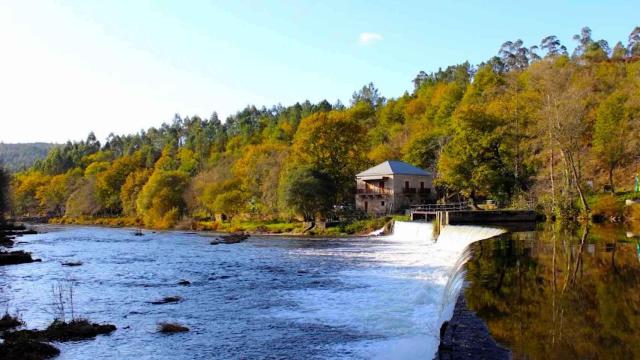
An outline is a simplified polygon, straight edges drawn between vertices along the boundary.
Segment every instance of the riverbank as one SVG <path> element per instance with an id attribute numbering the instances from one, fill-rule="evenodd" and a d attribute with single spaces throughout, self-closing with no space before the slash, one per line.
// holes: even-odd
<path id="1" fill-rule="evenodd" d="M 398 215 L 357 220 L 351 222 L 337 223 L 324 227 L 317 226 L 309 229 L 308 223 L 285 221 L 268 221 L 234 220 L 229 222 L 213 221 L 200 221 L 188 219 L 181 221 L 173 227 L 168 229 L 147 228 L 139 218 L 115 217 L 69 217 L 51 218 L 45 223 L 63 225 L 89 225 L 119 228 L 133 228 L 155 230 L 175 230 L 232 233 L 245 233 L 253 235 L 271 235 L 294 236 L 327 237 L 362 236 L 380 229 L 393 220 L 406 221 L 409 216 Z"/>

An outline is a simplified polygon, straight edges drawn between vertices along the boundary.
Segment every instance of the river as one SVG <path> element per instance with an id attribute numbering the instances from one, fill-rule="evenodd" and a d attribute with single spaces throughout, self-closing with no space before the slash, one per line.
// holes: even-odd
<path id="1" fill-rule="evenodd" d="M 43 262 L 0 267 L 0 298 L 11 312 L 17 311 L 29 327 L 44 328 L 54 317 L 52 286 L 60 283 L 73 284 L 75 313 L 92 321 L 114 323 L 119 329 L 110 336 L 101 336 L 92 341 L 57 344 L 61 351 L 60 359 L 130 359 L 287 358 L 305 359 L 344 358 L 431 358 L 436 351 L 440 324 L 450 316 L 459 285 L 454 274 L 460 270 L 458 262 L 468 243 L 478 238 L 496 235 L 501 230 L 460 227 L 450 241 L 432 242 L 430 225 L 398 223 L 393 237 L 331 239 L 312 239 L 277 237 L 252 237 L 242 244 L 210 246 L 211 237 L 195 233 L 171 232 L 146 232 L 144 236 L 135 236 L 133 230 L 92 227 L 49 227 L 44 233 L 20 237 L 18 247 L 31 252 Z M 157 324 L 163 321 L 179 322 L 192 329 L 189 333 L 164 335 L 157 332 Z M 154 305 L 149 303 L 166 296 L 180 296 L 184 300 L 174 304 Z M 80 261 L 82 266 L 66 267 L 61 263 Z M 189 287 L 177 284 L 183 279 L 190 281 Z"/>
<path id="2" fill-rule="evenodd" d="M 595 341 L 601 348 L 623 344 L 622 355 L 638 355 L 639 298 L 640 271 L 635 240 L 610 241 L 610 236 L 591 232 L 584 238 L 578 234 L 556 236 L 557 232 L 540 231 L 501 235 L 501 229 L 466 226 L 445 226 L 437 241 L 433 241 L 431 224 L 398 223 L 392 236 L 333 239 L 315 239 L 255 236 L 240 244 L 210 245 L 211 234 L 146 231 L 144 236 L 135 236 L 133 230 L 92 227 L 46 227 L 43 233 L 18 238 L 17 248 L 30 251 L 43 262 L 0 267 L 0 302 L 11 312 L 17 311 L 30 328 L 44 328 L 54 317 L 52 285 L 73 284 L 75 313 L 92 321 L 114 323 L 119 330 L 95 340 L 55 344 L 61 351 L 60 359 L 395 359 L 430 359 L 435 355 L 441 323 L 449 318 L 464 277 L 470 286 L 466 291 L 469 306 L 479 312 L 498 341 L 513 349 L 515 357 L 543 358 L 547 347 L 568 358 L 579 358 L 593 348 L 585 345 Z M 191 328 L 191 332 L 164 336 L 156 331 L 159 321 L 177 322 Z M 179 303 L 156 305 L 150 303 L 167 296 L 183 297 Z M 65 267 L 62 262 L 82 261 L 82 266 Z M 576 342 L 579 333 L 585 335 L 584 341 Z M 184 279 L 192 284 L 185 286 L 177 284 Z M 597 337 L 604 329 L 608 337 Z"/>

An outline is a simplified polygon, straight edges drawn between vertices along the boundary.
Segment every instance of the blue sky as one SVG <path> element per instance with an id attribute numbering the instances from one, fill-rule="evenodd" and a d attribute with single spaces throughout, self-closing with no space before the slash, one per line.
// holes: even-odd
<path id="1" fill-rule="evenodd" d="M 388 97 L 396 97 L 412 87 L 411 81 L 420 70 L 431 71 L 467 60 L 474 64 L 494 56 L 502 42 L 522 38 L 527 45 L 537 44 L 545 36 L 555 34 L 572 50 L 575 44 L 570 37 L 586 25 L 592 28 L 594 38 L 626 42 L 627 36 L 640 22 L 634 1 L 494 1 L 323 1 L 144 1 L 140 0 L 26 1 L 15 0 L 0 2 L 0 30 L 3 54 L 0 58 L 0 100 L 3 118 L 0 122 L 0 142 L 55 141 L 84 138 L 91 129 L 102 139 L 110 133 L 130 133 L 171 120 L 174 113 L 208 117 L 215 109 L 223 118 L 247 105 L 290 104 L 307 99 L 316 102 L 323 99 L 348 101 L 353 91 L 371 81 Z"/>

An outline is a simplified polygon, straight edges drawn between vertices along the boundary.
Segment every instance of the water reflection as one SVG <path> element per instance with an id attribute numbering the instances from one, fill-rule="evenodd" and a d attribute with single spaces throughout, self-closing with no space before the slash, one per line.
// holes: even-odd
<path id="1" fill-rule="evenodd" d="M 535 232 L 516 233 L 471 245 L 473 256 L 467 265 L 467 277 L 469 284 L 466 294 L 468 305 L 486 321 L 492 334 L 497 341 L 512 349 L 514 358 L 539 359 L 640 359 L 640 245 L 636 239 L 627 239 L 622 229 L 601 227 L 566 230 L 546 226 Z"/>

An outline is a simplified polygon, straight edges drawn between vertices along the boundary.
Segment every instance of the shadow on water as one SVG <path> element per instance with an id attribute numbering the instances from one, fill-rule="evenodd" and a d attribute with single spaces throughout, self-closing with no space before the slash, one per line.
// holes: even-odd
<path id="1" fill-rule="evenodd" d="M 640 359 L 640 263 L 638 239 L 628 239 L 620 227 L 597 227 L 568 230 L 547 225 L 533 232 L 512 233 L 471 245 L 472 257 L 468 263 L 466 276 L 469 284 L 465 294 L 468 306 L 484 319 L 496 340 L 511 349 L 515 359 Z"/>

